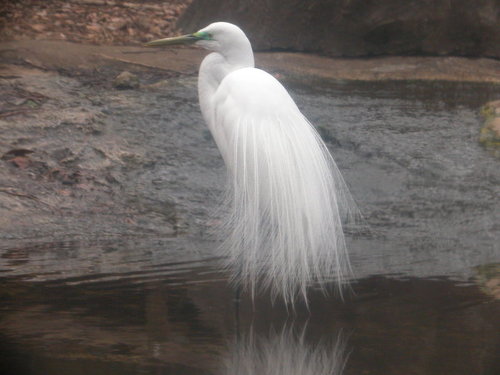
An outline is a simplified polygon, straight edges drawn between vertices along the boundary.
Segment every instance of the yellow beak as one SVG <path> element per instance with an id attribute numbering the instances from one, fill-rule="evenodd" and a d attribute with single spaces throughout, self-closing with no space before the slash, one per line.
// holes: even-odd
<path id="1" fill-rule="evenodd" d="M 151 41 L 143 45 L 146 47 L 159 47 L 172 45 L 185 44 L 191 44 L 201 39 L 193 34 L 187 34 L 182 36 L 160 39 Z"/>

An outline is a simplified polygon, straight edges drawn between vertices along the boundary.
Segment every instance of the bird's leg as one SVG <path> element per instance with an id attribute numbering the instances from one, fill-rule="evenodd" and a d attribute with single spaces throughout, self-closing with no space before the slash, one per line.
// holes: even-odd
<path id="1" fill-rule="evenodd" d="M 241 285 L 239 282 L 236 286 L 235 291 L 234 301 L 235 321 L 235 333 L 237 342 L 239 342 L 240 336 L 240 313 L 241 293 Z"/>
<path id="2" fill-rule="evenodd" d="M 239 343 L 240 335 L 240 310 L 241 300 L 243 272 L 243 266 L 241 262 L 239 262 L 237 268 L 237 274 L 235 278 L 236 282 L 234 293 L 234 298 L 235 324 L 235 331 L 236 339 Z"/>

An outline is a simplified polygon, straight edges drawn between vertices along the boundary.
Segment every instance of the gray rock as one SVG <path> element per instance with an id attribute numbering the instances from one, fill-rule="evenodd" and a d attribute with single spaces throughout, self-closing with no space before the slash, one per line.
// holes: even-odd
<path id="1" fill-rule="evenodd" d="M 284 50 L 314 52 L 330 56 L 409 55 L 438 55 L 500 57 L 500 3 L 496 0 L 485 0 L 475 1 L 473 6 L 469 0 L 404 1 L 396 0 L 367 1 L 363 0 L 324 0 L 312 1 L 290 0 L 214 0 L 210 1 L 194 0 L 179 20 L 177 26 L 188 32 L 195 31 L 214 21 L 227 21 L 239 25 L 247 34 L 251 40 L 254 48 L 258 50 Z"/>

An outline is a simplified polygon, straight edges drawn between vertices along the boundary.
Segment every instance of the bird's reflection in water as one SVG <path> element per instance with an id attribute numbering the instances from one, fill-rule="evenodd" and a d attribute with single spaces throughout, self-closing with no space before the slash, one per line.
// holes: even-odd
<path id="1" fill-rule="evenodd" d="M 220 374 L 229 375 L 342 375 L 347 360 L 346 347 L 346 341 L 340 333 L 335 337 L 310 343 L 306 338 L 306 326 L 299 330 L 293 327 L 285 327 L 280 331 L 272 331 L 266 336 L 254 334 L 252 329 L 248 335 L 236 339 L 235 343 L 230 346 L 229 352 L 224 362 L 224 367 Z"/>

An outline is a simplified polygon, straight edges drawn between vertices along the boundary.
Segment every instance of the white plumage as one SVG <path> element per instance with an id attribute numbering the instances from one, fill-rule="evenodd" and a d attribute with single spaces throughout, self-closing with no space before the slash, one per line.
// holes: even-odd
<path id="1" fill-rule="evenodd" d="M 223 231 L 225 238 L 222 248 L 226 255 L 235 280 L 251 290 L 252 296 L 257 289 L 270 289 L 274 296 L 282 296 L 286 302 L 292 302 L 299 293 L 306 298 L 306 287 L 315 281 L 323 285 L 326 281 L 335 280 L 340 287 L 350 269 L 342 227 L 341 218 L 349 216 L 355 211 L 351 198 L 341 175 L 325 145 L 313 127 L 300 111 L 284 87 L 270 74 L 255 68 L 251 45 L 244 33 L 235 25 L 219 22 L 210 25 L 196 33 L 181 37 L 154 41 L 149 45 L 160 45 L 191 41 L 212 51 L 202 62 L 199 74 L 199 98 L 203 116 L 217 144 L 228 170 L 228 190 L 226 202 L 231 208 L 230 214 L 224 221 Z"/>

